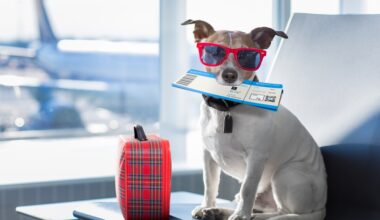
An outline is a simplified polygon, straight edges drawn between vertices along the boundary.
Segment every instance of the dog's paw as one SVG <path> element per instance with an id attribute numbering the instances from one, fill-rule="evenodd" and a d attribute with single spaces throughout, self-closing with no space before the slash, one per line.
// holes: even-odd
<path id="1" fill-rule="evenodd" d="M 198 219 L 202 219 L 203 217 L 203 210 L 204 210 L 208 207 L 202 206 L 198 206 L 196 207 L 192 210 L 192 214 L 191 212 L 193 218 Z"/>
<path id="2" fill-rule="evenodd" d="M 227 220 L 230 215 L 231 215 L 233 211 L 232 209 L 218 208 L 208 208 L 203 210 L 203 215 L 202 220 Z"/>
<path id="3" fill-rule="evenodd" d="M 204 206 L 197 206 L 192 212 L 192 217 L 197 219 L 208 220 L 228 220 L 229 216 L 232 214 L 234 210 L 233 209 L 223 208 L 207 208 Z"/>
<path id="4" fill-rule="evenodd" d="M 192 212 L 192 217 L 197 219 L 206 220 L 227 220 L 228 216 L 224 216 L 224 211 L 218 208 L 207 208 L 203 206 L 197 206 Z"/>

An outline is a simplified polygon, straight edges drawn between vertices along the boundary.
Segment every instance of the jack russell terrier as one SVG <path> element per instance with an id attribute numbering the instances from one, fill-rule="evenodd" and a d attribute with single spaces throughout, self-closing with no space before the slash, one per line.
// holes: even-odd
<path id="1" fill-rule="evenodd" d="M 203 173 L 204 185 L 204 199 L 201 205 L 192 211 L 192 216 L 199 219 L 226 219 L 231 220 L 250 219 L 259 220 L 263 219 L 278 220 L 322 220 L 325 216 L 325 206 L 327 195 L 326 173 L 323 159 L 319 148 L 310 134 L 295 116 L 283 106 L 279 107 L 278 111 L 270 111 L 259 108 L 205 96 L 201 106 L 201 130 L 204 147 L 203 153 L 204 167 Z M 205 21 L 197 20 L 187 20 L 182 25 L 194 24 L 194 35 L 199 51 L 200 59 L 207 71 L 215 74 L 218 83 L 230 86 L 238 86 L 246 79 L 258 80 L 254 72 L 259 68 L 265 53 L 264 49 L 269 47 L 274 36 L 287 37 L 286 33 L 265 27 L 256 28 L 249 33 L 237 31 L 215 31 L 213 27 Z M 235 210 L 215 207 L 221 170 L 241 182 L 241 188 L 236 197 L 237 206 Z"/>

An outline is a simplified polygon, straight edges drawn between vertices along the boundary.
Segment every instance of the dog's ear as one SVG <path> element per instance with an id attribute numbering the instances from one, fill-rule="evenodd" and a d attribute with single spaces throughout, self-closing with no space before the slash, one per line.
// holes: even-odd
<path id="1" fill-rule="evenodd" d="M 194 27 L 194 31 L 193 31 L 195 42 L 199 42 L 202 40 L 200 39 L 206 38 L 214 33 L 215 33 L 215 31 L 213 27 L 208 23 L 204 21 L 200 20 L 193 20 L 189 19 L 182 23 L 181 25 L 184 25 L 195 24 Z"/>
<path id="2" fill-rule="evenodd" d="M 276 35 L 286 39 L 289 37 L 283 32 L 281 31 L 276 31 L 270 28 L 266 27 L 260 27 L 252 30 L 250 33 L 252 41 L 256 43 L 260 46 L 260 49 L 265 49 L 269 48 L 270 45 L 272 40 Z"/>

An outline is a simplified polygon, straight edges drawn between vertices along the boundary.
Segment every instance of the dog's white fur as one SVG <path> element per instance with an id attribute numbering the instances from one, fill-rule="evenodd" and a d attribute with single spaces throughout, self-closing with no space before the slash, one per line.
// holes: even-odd
<path id="1" fill-rule="evenodd" d="M 233 133 L 227 134 L 223 133 L 224 113 L 209 107 L 202 102 L 201 122 L 204 145 L 204 169 L 205 197 L 201 209 L 196 209 L 194 215 L 206 207 L 214 207 L 217 194 L 220 171 L 219 167 L 226 173 L 239 180 L 242 184 L 240 192 L 240 200 L 237 208 L 230 219 L 250 219 L 256 195 L 263 192 L 271 187 L 277 208 L 272 216 L 279 216 L 272 219 L 302 219 L 319 220 L 324 218 L 324 209 L 326 198 L 326 177 L 324 165 L 319 149 L 314 140 L 294 115 L 281 105 L 277 113 L 245 105 L 240 105 L 230 110 L 233 118 Z"/>
<path id="2" fill-rule="evenodd" d="M 203 102 L 201 106 L 201 131 L 204 144 L 204 183 L 205 189 L 204 200 L 201 206 L 195 208 L 192 213 L 194 217 L 206 219 L 259 219 L 282 220 L 288 219 L 321 220 L 325 218 L 325 206 L 327 194 L 326 176 L 324 164 L 320 151 L 315 141 L 305 128 L 295 116 L 283 106 L 279 107 L 278 111 L 270 111 L 246 105 L 241 105 L 231 108 L 230 113 L 233 119 L 233 133 L 223 133 L 224 120 L 226 112 L 219 111 L 208 106 Z M 221 170 L 241 182 L 241 189 L 237 196 L 237 208 L 233 210 L 215 208 L 215 203 L 218 192 L 219 179 Z M 239 36 L 236 35 L 227 46 L 239 44 Z M 213 72 L 218 75 L 223 70 L 223 66 L 218 69 L 206 69 Z M 230 67 L 234 61 L 231 56 L 224 65 Z M 251 211 L 255 208 L 264 211 L 264 213 L 256 213 Z M 236 64 L 235 69 L 240 73 Z"/>

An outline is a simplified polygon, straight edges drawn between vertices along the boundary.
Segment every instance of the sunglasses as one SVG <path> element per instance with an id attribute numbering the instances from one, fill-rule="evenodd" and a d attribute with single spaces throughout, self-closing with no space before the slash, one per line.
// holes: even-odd
<path id="1" fill-rule="evenodd" d="M 203 65 L 208 66 L 219 66 L 227 59 L 229 54 L 232 53 L 236 62 L 240 68 L 249 71 L 253 71 L 258 70 L 260 66 L 267 51 L 261 49 L 253 48 L 229 48 L 218 44 L 203 42 L 200 43 L 197 43 L 197 47 L 199 52 L 199 56 L 201 61 Z"/>

